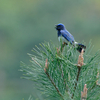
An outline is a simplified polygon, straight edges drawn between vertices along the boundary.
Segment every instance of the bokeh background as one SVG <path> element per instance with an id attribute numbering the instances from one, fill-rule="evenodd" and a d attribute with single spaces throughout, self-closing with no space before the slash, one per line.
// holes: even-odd
<path id="1" fill-rule="evenodd" d="M 33 96 L 33 100 L 42 100 L 43 98 L 40 93 L 36 89 L 34 84 L 35 83 L 28 80 L 23 79 L 19 78 L 21 77 L 23 73 L 19 71 L 20 67 L 20 61 L 22 61 L 27 64 L 31 63 L 29 61 L 30 59 L 27 54 L 28 53 L 32 53 L 31 49 L 40 43 L 45 41 L 49 42 L 51 40 L 56 44 L 58 44 L 57 35 L 55 28 L 54 30 L 55 24 L 61 23 L 65 24 L 66 28 L 74 35 L 75 39 L 79 42 L 85 41 L 86 45 L 88 44 L 91 39 L 92 41 L 93 46 L 94 44 L 93 52 L 96 52 L 99 48 L 100 50 L 100 0 L 0 0 L 0 100 L 24 100 L 28 100 L 29 96 L 31 95 Z"/>

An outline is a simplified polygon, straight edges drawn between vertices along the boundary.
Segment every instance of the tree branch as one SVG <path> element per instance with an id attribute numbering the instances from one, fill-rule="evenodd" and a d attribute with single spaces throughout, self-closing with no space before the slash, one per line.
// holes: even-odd
<path id="1" fill-rule="evenodd" d="M 73 99 L 75 90 L 76 90 L 78 79 L 79 81 L 79 77 L 81 69 L 81 68 L 84 64 L 84 58 L 83 57 L 84 51 L 83 48 L 79 56 L 78 60 L 78 64 L 77 65 L 78 71 L 75 83 L 74 90 L 74 91 L 71 98 Z"/>
<path id="2" fill-rule="evenodd" d="M 75 90 L 76 90 L 78 79 L 79 81 L 79 76 L 81 69 L 81 67 L 78 67 L 78 73 L 76 79 L 75 86 L 74 87 L 74 91 L 71 98 L 73 99 Z"/>
<path id="3" fill-rule="evenodd" d="M 48 67 L 48 59 L 46 59 L 45 66 L 44 70 L 47 76 L 55 88 L 58 93 L 62 98 L 64 100 L 64 99 L 58 88 L 56 86 L 52 79 L 50 77 L 47 71 Z"/>

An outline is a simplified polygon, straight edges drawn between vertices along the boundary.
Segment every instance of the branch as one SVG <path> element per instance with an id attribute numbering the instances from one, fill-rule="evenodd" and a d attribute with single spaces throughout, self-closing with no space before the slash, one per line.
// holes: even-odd
<path id="1" fill-rule="evenodd" d="M 92 85 L 94 86 L 87 90 L 90 91 L 96 86 L 99 86 L 100 88 L 100 84 L 98 83 L 98 79 L 94 85 Z M 98 71 L 96 79 L 97 78 L 99 77 L 99 72 Z"/>
<path id="2" fill-rule="evenodd" d="M 83 60 L 84 62 L 84 60 L 83 56 L 84 52 L 83 48 L 79 56 L 78 60 L 78 64 L 77 65 L 78 71 L 75 84 L 74 89 L 74 91 L 71 98 L 73 99 L 75 90 L 76 90 L 78 79 L 79 81 L 79 77 L 81 69 L 81 68 L 84 64 Z"/>
<path id="3" fill-rule="evenodd" d="M 78 59 L 78 63 L 77 66 L 80 67 L 84 65 L 84 58 L 83 57 L 84 51 L 83 48 L 80 54 Z"/>
<path id="4" fill-rule="evenodd" d="M 78 79 L 79 81 L 79 76 L 81 69 L 81 67 L 78 67 L 78 73 L 76 79 L 75 86 L 74 87 L 74 91 L 71 98 L 73 99 L 75 90 L 76 90 Z"/>
<path id="5" fill-rule="evenodd" d="M 47 71 L 48 67 L 48 59 L 46 59 L 45 66 L 44 70 L 47 76 L 55 88 L 58 93 L 62 98 L 64 100 L 64 99 L 58 88 L 56 86 L 52 79 L 50 77 Z"/>

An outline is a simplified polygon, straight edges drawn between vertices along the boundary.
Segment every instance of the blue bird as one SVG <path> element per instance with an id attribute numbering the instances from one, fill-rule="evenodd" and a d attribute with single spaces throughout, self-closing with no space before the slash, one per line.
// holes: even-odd
<path id="1" fill-rule="evenodd" d="M 61 41 L 61 39 L 63 43 L 63 47 L 66 43 L 67 46 L 69 42 L 70 43 L 75 47 L 76 47 L 79 52 L 81 53 L 82 49 L 86 49 L 86 45 L 85 47 L 83 44 L 76 42 L 72 34 L 66 30 L 65 26 L 64 25 L 60 23 L 61 24 L 56 25 L 56 27 L 55 27 L 57 31 L 58 35 L 58 40 Z"/>

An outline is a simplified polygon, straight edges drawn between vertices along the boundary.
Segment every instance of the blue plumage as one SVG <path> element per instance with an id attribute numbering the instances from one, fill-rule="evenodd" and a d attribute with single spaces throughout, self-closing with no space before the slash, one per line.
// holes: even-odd
<path id="1" fill-rule="evenodd" d="M 72 44 L 74 41 L 75 41 L 73 36 L 66 30 L 61 30 L 60 32 L 63 37 Z"/>
<path id="2" fill-rule="evenodd" d="M 58 35 L 59 42 L 62 38 L 63 43 L 69 44 L 68 43 L 68 42 L 72 44 L 74 47 L 77 46 L 77 49 L 80 53 L 83 47 L 85 50 L 86 48 L 87 47 L 82 44 L 77 43 L 74 38 L 72 34 L 69 34 L 71 33 L 67 31 L 64 25 L 60 23 L 61 24 L 56 25 L 56 28 Z"/>

